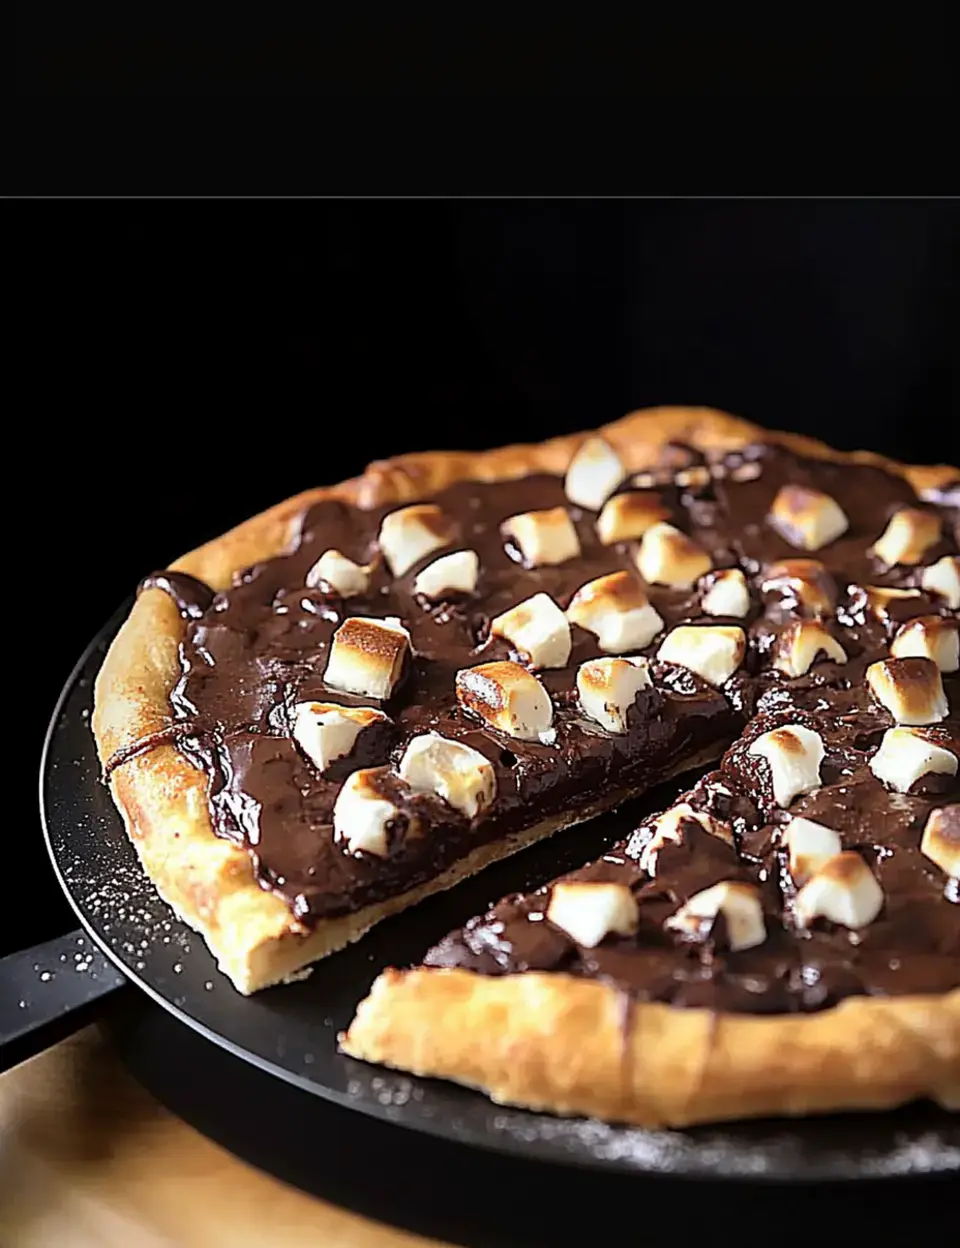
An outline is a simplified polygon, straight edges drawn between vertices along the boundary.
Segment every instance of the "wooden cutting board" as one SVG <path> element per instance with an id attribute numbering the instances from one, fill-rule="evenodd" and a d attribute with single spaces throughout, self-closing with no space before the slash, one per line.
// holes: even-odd
<path id="1" fill-rule="evenodd" d="M 441 1243 L 393 1229 L 307 1195 L 247 1166 L 172 1115 L 127 1074 L 96 1027 L 89 1028 L 0 1077 L 0 1243 L 5 1248 L 221 1248 L 303 1248 L 315 1244 L 330 1248 L 408 1248 Z"/>

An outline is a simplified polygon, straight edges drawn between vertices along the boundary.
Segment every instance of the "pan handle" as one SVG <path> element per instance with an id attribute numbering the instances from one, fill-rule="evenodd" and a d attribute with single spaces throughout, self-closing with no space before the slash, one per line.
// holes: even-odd
<path id="1" fill-rule="evenodd" d="M 126 984 L 126 978 L 100 951 L 87 933 L 80 929 L 0 959 L 0 1073 L 51 1046 L 96 1018 L 106 997 Z"/>

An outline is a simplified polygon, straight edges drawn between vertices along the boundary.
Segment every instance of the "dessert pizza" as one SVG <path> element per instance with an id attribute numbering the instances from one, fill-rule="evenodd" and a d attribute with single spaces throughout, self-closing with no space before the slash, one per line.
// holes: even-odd
<path id="1" fill-rule="evenodd" d="M 241 993 L 289 978 L 400 909 L 559 828 L 591 817 L 675 774 L 713 766 L 681 800 L 592 865 L 530 895 L 509 897 L 434 948 L 423 967 L 381 975 L 341 1043 L 353 1056 L 480 1086 L 501 1101 L 644 1123 L 682 1123 L 749 1114 L 893 1104 L 925 1094 L 954 1105 L 960 1098 L 960 910 L 958 904 L 960 475 L 953 467 L 907 468 L 868 454 L 846 455 L 709 410 L 668 408 L 636 413 L 596 433 L 479 454 L 425 453 L 373 464 L 360 479 L 295 497 L 147 578 L 99 673 L 93 724 L 104 769 L 144 866 L 162 895 L 204 938 Z"/>

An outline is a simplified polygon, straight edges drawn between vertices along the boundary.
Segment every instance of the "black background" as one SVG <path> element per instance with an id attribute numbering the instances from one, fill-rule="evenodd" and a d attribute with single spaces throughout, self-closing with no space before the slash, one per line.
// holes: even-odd
<path id="1" fill-rule="evenodd" d="M 29 528 L 51 531 L 55 592 L 30 620 L 31 645 L 44 658 L 32 666 L 26 730 L 34 760 L 58 689 L 86 641 L 145 573 L 290 493 L 358 473 L 371 459 L 406 450 L 485 447 L 603 424 L 638 406 L 666 403 L 714 405 L 760 422 L 920 462 L 957 459 L 960 203 L 951 200 L 513 199 L 306 199 L 283 201 L 112 201 L 39 205 L 17 240 L 30 297 L 17 333 L 27 440 L 35 445 L 24 470 L 44 484 Z M 68 919 L 57 906 L 15 939 L 38 938 Z"/>
<path id="2" fill-rule="evenodd" d="M 14 375 L 26 378 L 12 406 L 6 460 L 15 561 L 34 609 L 13 615 L 29 683 L 16 708 L 33 767 L 58 689 L 88 639 L 145 573 L 286 495 L 359 472 L 369 460 L 405 450 L 488 447 L 602 424 L 636 407 L 664 403 L 715 405 L 773 427 L 801 430 L 845 448 L 868 446 L 904 460 L 957 462 L 960 420 L 957 383 L 960 205 L 952 200 L 334 199 L 273 201 L 116 201 L 36 204 L 18 227 Z M 22 915 L 7 943 L 23 945 L 73 924 L 48 875 L 34 813 L 14 852 L 17 865 L 38 875 L 49 906 Z"/>

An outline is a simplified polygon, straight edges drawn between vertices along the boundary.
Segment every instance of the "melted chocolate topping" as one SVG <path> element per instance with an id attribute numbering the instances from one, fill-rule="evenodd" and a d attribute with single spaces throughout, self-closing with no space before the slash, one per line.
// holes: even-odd
<path id="1" fill-rule="evenodd" d="M 138 587 L 138 594 L 152 588 L 163 590 L 171 597 L 183 617 L 189 619 L 199 619 L 210 607 L 215 596 L 213 591 L 203 582 L 188 574 L 181 572 L 164 571 L 151 574 L 144 578 Z"/>
<path id="2" fill-rule="evenodd" d="M 621 486 L 653 492 L 676 524 L 709 551 L 715 569 L 740 567 L 751 585 L 751 612 L 745 620 L 704 616 L 699 605 L 705 582 L 688 591 L 649 585 L 648 594 L 668 629 L 681 622 L 742 625 L 749 639 L 745 661 L 719 692 L 688 670 L 654 661 L 663 633 L 646 648 L 655 688 L 640 693 L 623 736 L 604 733 L 577 706 L 575 682 L 578 664 L 600 655 L 594 635 L 575 626 L 567 667 L 537 673 L 553 699 L 556 740 L 551 745 L 516 740 L 472 719 L 456 702 L 454 679 L 458 669 L 517 655 L 488 632 L 491 618 L 540 591 L 564 607 L 583 583 L 622 568 L 635 573 L 636 542 L 603 547 L 595 534 L 596 516 L 567 503 L 561 478 L 543 475 L 496 483 L 461 482 L 431 499 L 455 525 L 452 540 L 394 579 L 376 549 L 380 521 L 393 506 L 365 512 L 338 501 L 321 502 L 305 515 L 295 551 L 245 569 L 222 594 L 180 573 L 157 573 L 142 583 L 171 593 L 187 623 L 181 650 L 182 676 L 171 696 L 178 746 L 210 778 L 210 809 L 216 833 L 248 847 L 261 885 L 283 897 L 303 924 L 350 912 L 432 878 L 473 848 L 562 813 L 592 810 L 649 787 L 676 770 L 678 760 L 715 756 L 745 731 L 721 764 L 692 790 L 691 803 L 733 823 L 734 847 L 686 821 L 681 844 L 664 846 L 652 880 L 637 863 L 650 829 L 643 829 L 571 878 L 624 881 L 633 889 L 641 915 L 638 933 L 583 949 L 544 917 L 550 888 L 508 898 L 433 949 L 426 962 L 497 974 L 548 968 L 603 978 L 638 998 L 749 1011 L 816 1010 L 849 993 L 940 991 L 960 985 L 960 915 L 955 886 L 918 849 L 928 811 L 960 799 L 957 778 L 926 777 L 908 794 L 890 793 L 866 766 L 892 718 L 871 699 L 863 677 L 868 664 L 889 654 L 889 640 L 904 618 L 951 614 L 935 594 L 898 600 L 884 619 L 871 611 L 866 586 L 918 587 L 921 568 L 884 565 L 867 552 L 897 508 L 922 506 L 907 482 L 876 467 L 809 460 L 765 444 L 728 455 L 703 472 L 704 458 L 687 447 L 667 447 L 662 468 Z M 773 804 L 767 770 L 746 748 L 758 734 L 783 723 L 807 723 L 824 739 L 823 788 L 792 803 L 789 816 L 804 814 L 840 832 L 844 849 L 858 848 L 874 869 L 886 898 L 879 918 L 857 933 L 819 921 L 801 931 L 793 911 L 795 892 L 776 833 L 789 815 Z M 332 808 L 345 774 L 355 768 L 396 763 L 410 738 L 427 730 L 466 743 L 491 760 L 498 784 L 493 806 L 470 821 L 433 795 L 412 794 L 397 785 L 391 796 L 415 834 L 393 836 L 387 858 L 351 853 L 333 837 Z M 850 521 L 846 534 L 810 556 L 826 566 L 822 581 L 836 605 L 826 624 L 849 656 L 845 664 L 822 658 L 804 676 L 789 679 L 771 666 L 780 634 L 804 611 L 786 582 L 764 586 L 772 564 L 804 556 L 764 522 L 774 495 L 787 482 L 810 486 L 836 499 Z M 322 681 L 334 632 L 351 615 L 399 616 L 410 632 L 414 657 L 393 697 L 382 704 L 327 688 Z M 762 890 L 768 936 L 761 946 L 728 954 L 722 920 L 693 941 L 670 934 L 662 922 L 693 894 L 721 880 L 750 880 Z M 346 764 L 322 776 L 291 738 L 293 706 L 312 700 L 381 707 L 391 719 L 388 728 L 362 736 Z M 581 555 L 560 565 L 525 569 L 499 529 L 512 514 L 566 505 L 579 535 Z M 477 593 L 432 605 L 413 594 L 415 575 L 444 551 L 470 548 L 480 556 Z M 307 571 L 328 548 L 373 568 L 367 592 L 345 601 L 327 587 L 307 588 Z M 957 489 L 925 505 L 943 518 L 943 538 L 924 555 L 923 565 L 956 551 Z M 960 678 L 943 674 L 952 713 L 930 735 L 960 751 Z"/>

